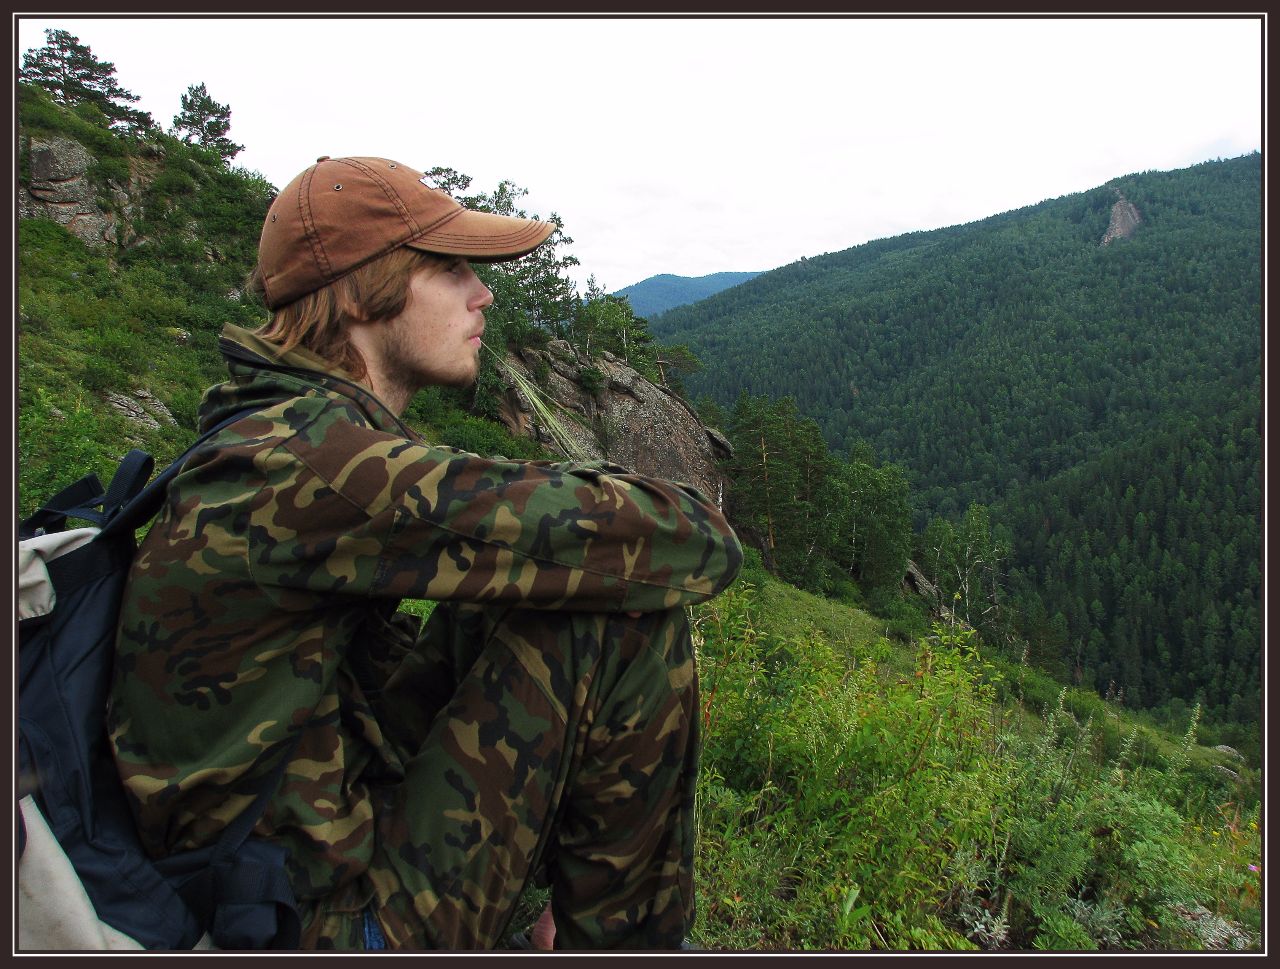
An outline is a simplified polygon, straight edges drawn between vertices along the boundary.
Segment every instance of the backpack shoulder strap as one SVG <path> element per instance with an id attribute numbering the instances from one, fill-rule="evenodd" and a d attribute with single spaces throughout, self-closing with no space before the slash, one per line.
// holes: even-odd
<path id="1" fill-rule="evenodd" d="M 67 517 L 81 517 L 77 512 L 83 509 L 91 510 L 102 501 L 105 493 L 102 485 L 96 474 L 90 473 L 82 477 L 45 501 L 31 516 L 19 522 L 19 539 L 26 539 L 63 530 Z M 93 512 L 93 517 L 87 520 L 100 527 L 101 521 L 97 512 Z"/>
<path id="2" fill-rule="evenodd" d="M 225 428 L 260 409 L 259 407 L 250 407 L 241 410 L 224 419 L 201 435 L 177 458 L 147 484 L 145 474 L 123 501 L 107 517 L 102 532 L 104 539 L 123 533 L 131 533 L 154 517 L 163 503 L 169 484 L 196 450 Z M 121 475 L 119 470 L 108 493 L 115 490 L 116 479 Z M 151 472 L 148 466 L 147 475 Z"/>

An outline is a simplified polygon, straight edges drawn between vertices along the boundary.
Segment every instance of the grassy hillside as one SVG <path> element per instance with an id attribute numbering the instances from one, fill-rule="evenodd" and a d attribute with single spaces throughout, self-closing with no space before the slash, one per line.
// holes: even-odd
<path id="1" fill-rule="evenodd" d="M 1065 689 L 1025 666 L 989 662 L 965 633 L 940 627 L 908 645 L 881 636 L 883 622 L 857 609 L 799 592 L 752 569 L 729 593 L 694 612 L 701 667 L 705 749 L 699 796 L 698 919 L 694 941 L 705 949 L 975 949 L 1100 950 L 1256 947 L 1259 936 L 1260 838 L 1256 775 L 1229 755 L 1197 746 L 1193 724 L 1182 737 L 1166 734 L 1090 691 Z"/>

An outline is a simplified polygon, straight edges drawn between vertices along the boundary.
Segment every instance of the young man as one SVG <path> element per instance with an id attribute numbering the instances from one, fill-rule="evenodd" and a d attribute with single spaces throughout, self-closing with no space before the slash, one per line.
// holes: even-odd
<path id="1" fill-rule="evenodd" d="M 551 884 L 556 947 L 675 948 L 693 920 L 693 804 L 698 752 L 697 679 L 684 606 L 718 595 L 739 571 L 742 549 L 720 512 L 694 489 L 604 465 L 493 460 L 426 443 L 398 419 L 416 390 L 431 384 L 464 385 L 475 380 L 489 294 L 469 262 L 517 259 L 547 240 L 553 225 L 465 210 L 416 171 L 383 158 L 324 158 L 295 178 L 274 201 L 264 224 L 255 279 L 272 318 L 256 333 L 228 326 L 221 340 L 232 378 L 207 392 L 199 418 L 205 428 L 252 406 L 188 461 L 139 552 L 125 596 L 109 725 L 116 758 L 146 847 L 156 856 L 213 843 L 283 756 L 288 767 L 254 832 L 286 847 L 307 948 L 491 948 L 502 943 L 521 891 L 537 876 Z M 403 597 L 439 601 L 423 630 L 396 608 Z"/>

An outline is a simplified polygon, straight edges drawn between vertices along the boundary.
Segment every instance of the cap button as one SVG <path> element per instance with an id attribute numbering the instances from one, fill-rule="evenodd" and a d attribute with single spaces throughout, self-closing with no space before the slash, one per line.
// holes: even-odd
<path id="1" fill-rule="evenodd" d="M 330 156 L 326 155 L 322 155 L 324 156 L 319 156 L 316 160 L 317 163 L 319 163 L 330 159 Z"/>

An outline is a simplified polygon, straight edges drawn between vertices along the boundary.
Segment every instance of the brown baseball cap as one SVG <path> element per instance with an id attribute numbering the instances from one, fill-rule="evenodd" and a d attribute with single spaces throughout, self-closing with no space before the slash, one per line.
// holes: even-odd
<path id="1" fill-rule="evenodd" d="M 397 247 L 407 246 L 435 253 L 464 256 L 473 261 L 496 262 L 520 258 L 544 243 L 557 226 L 553 223 L 468 210 L 446 193 L 431 186 L 429 176 L 397 162 L 375 157 L 320 158 L 281 191 L 270 207 L 260 236 L 259 265 L 266 305 L 274 310 L 326 285 Z"/>

